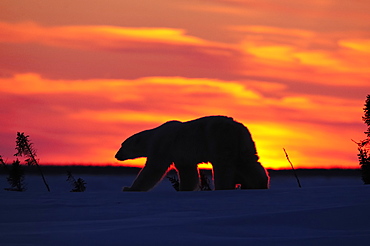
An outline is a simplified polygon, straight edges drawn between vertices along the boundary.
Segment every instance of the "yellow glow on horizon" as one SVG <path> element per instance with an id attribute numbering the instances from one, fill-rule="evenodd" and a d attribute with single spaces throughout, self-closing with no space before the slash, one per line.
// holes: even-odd
<path id="1" fill-rule="evenodd" d="M 142 168 L 145 164 L 147 158 L 136 158 L 138 159 L 134 159 L 123 161 L 116 161 L 116 165 L 132 167 L 137 167 Z"/>

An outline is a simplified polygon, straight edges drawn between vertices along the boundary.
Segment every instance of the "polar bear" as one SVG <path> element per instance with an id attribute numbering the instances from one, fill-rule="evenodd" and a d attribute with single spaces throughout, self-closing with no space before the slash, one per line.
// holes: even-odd
<path id="1" fill-rule="evenodd" d="M 190 191 L 197 190 L 199 186 L 199 181 L 198 164 L 210 162 L 213 167 L 213 177 L 215 190 L 220 190 L 235 189 L 236 184 L 240 184 L 242 189 L 268 189 L 269 178 L 267 172 L 259 162 L 256 148 L 249 131 L 244 125 L 235 121 L 231 118 L 224 116 L 209 116 L 185 122 L 175 121 L 169 121 L 153 129 L 143 131 L 133 135 L 123 142 L 115 157 L 117 159 L 121 161 L 143 157 L 148 157 L 145 165 L 136 178 L 131 187 L 124 187 L 123 191 L 147 191 L 154 187 L 163 177 L 173 163 L 178 172 L 181 191 Z"/>

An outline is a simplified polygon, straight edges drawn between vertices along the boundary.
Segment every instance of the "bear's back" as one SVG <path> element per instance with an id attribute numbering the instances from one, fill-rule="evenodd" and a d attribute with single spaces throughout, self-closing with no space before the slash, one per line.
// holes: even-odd
<path id="1" fill-rule="evenodd" d="M 222 116 L 209 116 L 185 122 L 184 122 L 178 127 L 176 133 L 172 136 L 174 137 L 173 141 L 169 147 L 174 159 L 178 158 L 192 160 L 199 163 L 202 162 L 210 162 L 214 156 L 220 154 L 225 156 L 225 158 L 229 158 L 232 156 L 239 156 L 240 150 L 241 138 L 245 138 L 247 132 L 249 131 L 241 124 L 228 117 Z"/>

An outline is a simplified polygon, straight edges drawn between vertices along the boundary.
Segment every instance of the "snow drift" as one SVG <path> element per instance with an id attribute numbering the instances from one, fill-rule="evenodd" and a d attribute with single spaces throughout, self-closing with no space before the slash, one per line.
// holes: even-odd
<path id="1" fill-rule="evenodd" d="M 39 177 L 34 176 L 26 177 L 29 189 L 25 192 L 12 192 L 1 190 L 0 217 L 0 245 L 7 245 L 181 245 L 337 245 L 368 245 L 370 237 L 370 225 L 368 219 L 370 215 L 370 186 L 362 185 L 360 178 L 331 178 L 319 177 L 302 179 L 303 189 L 296 188 L 293 178 L 284 177 L 272 179 L 270 190 L 243 190 L 188 192 L 176 192 L 166 180 L 151 192 L 125 193 L 120 191 L 121 187 L 132 181 L 132 176 L 123 177 L 117 176 L 99 176 L 89 175 L 83 177 L 87 184 L 87 191 L 82 193 L 72 193 L 64 175 L 47 177 L 51 188 L 50 194 L 46 191 Z M 0 186 L 6 187 L 5 176 L 1 176 Z"/>

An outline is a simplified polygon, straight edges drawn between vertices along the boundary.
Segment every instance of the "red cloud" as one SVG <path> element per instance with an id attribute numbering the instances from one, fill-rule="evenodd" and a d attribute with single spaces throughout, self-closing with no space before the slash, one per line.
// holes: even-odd
<path id="1" fill-rule="evenodd" d="M 194 49 L 207 54 L 228 55 L 235 50 L 222 44 L 208 41 L 192 36 L 186 34 L 184 30 L 172 28 L 139 28 L 111 26 L 61 26 L 45 27 L 32 22 L 13 24 L 0 22 L 0 31 L 2 35 L 0 38 L 0 42 L 23 43 L 38 43 L 46 45 L 80 49 L 96 50 L 119 51 L 135 50 L 156 52 L 163 51 L 170 51 L 178 47 L 185 49 Z"/>

